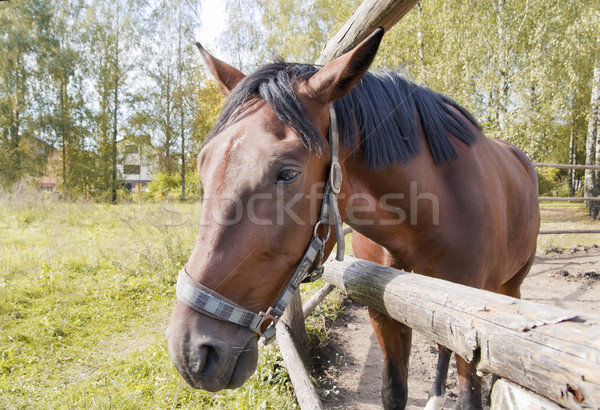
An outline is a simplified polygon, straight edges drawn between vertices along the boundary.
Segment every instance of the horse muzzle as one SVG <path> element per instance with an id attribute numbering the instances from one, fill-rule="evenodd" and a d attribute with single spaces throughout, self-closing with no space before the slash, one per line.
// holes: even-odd
<path id="1" fill-rule="evenodd" d="M 177 302 L 166 332 L 169 352 L 172 362 L 181 375 L 191 387 L 214 392 L 226 389 L 232 389 L 241 386 L 256 370 L 258 356 L 257 335 L 249 329 L 201 314 L 190 309 L 181 302 Z"/>

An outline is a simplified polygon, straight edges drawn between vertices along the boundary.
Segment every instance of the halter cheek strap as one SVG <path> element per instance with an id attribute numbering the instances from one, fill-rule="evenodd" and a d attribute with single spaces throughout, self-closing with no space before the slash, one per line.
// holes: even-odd
<path id="1" fill-rule="evenodd" d="M 288 284 L 274 305 L 268 308 L 266 312 L 254 313 L 240 306 L 194 280 L 187 273 L 184 267 L 179 273 L 176 288 L 177 297 L 185 304 L 195 311 L 248 328 L 264 339 L 264 344 L 271 342 L 275 336 L 275 327 L 299 286 L 303 282 L 311 282 L 320 278 L 323 273 L 323 259 L 324 245 L 329 237 L 331 225 L 334 227 L 337 243 L 336 259 L 342 261 L 344 254 L 344 238 L 341 217 L 338 207 L 337 196 L 340 192 L 342 181 L 342 174 L 339 162 L 339 137 L 337 119 L 333 105 L 329 104 L 330 126 L 329 134 L 330 148 L 330 174 L 326 183 L 320 217 L 314 228 L 313 237 L 298 266 Z M 328 230 L 325 238 L 321 238 L 318 233 L 320 225 L 327 226 Z M 263 333 L 262 326 L 270 321 L 271 323 Z"/>

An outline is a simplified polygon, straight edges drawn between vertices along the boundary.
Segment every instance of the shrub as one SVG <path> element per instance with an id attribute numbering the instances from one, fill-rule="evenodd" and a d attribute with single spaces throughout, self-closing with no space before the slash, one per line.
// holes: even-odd
<path id="1" fill-rule="evenodd" d="M 164 199 L 173 200 L 180 199 L 181 193 L 181 175 L 179 174 L 158 173 L 148 185 L 148 190 L 147 194 L 148 198 L 159 201 Z M 202 187 L 199 177 L 194 173 L 186 173 L 186 199 L 199 199 L 202 194 Z"/>
<path id="2" fill-rule="evenodd" d="M 560 183 L 559 178 L 559 174 L 560 170 L 553 168 L 538 168 L 537 171 L 538 180 L 539 188 L 539 194 L 542 196 L 551 196 L 556 187 Z"/>

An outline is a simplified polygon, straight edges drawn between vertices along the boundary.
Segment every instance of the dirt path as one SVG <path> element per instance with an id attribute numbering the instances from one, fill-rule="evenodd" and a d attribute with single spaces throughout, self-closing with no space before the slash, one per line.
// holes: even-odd
<path id="1" fill-rule="evenodd" d="M 326 356 L 322 382 L 329 395 L 323 402 L 326 409 L 358 409 L 362 410 L 381 409 L 381 365 L 382 359 L 377 340 L 371 328 L 366 308 L 346 297 L 344 301 L 346 317 L 335 322 L 330 332 L 330 343 L 322 354 Z M 591 313 L 600 315 L 600 249 L 596 246 L 589 248 L 578 248 L 567 250 L 554 249 L 549 252 L 537 254 L 534 266 L 522 286 L 523 299 L 573 310 Z M 437 360 L 437 345 L 429 341 L 414 331 L 409 374 L 409 396 L 408 409 L 422 409 L 426 404 L 429 390 L 433 382 L 435 365 Z M 445 409 L 454 407 L 457 391 L 456 362 L 452 359 L 448 381 Z M 490 377 L 486 376 L 484 383 L 485 395 L 489 389 Z"/>

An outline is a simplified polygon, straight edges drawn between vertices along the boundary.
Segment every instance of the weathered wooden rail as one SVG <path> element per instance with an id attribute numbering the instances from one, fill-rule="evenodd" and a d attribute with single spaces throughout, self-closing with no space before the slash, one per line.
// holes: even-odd
<path id="1" fill-rule="evenodd" d="M 342 290 L 355 300 L 372 307 L 409 326 L 434 341 L 446 346 L 465 359 L 475 363 L 479 371 L 496 375 L 523 388 L 508 385 L 539 403 L 546 403 L 548 408 L 556 407 L 553 403 L 569 408 L 600 408 L 600 317 L 521 300 L 412 273 L 404 272 L 370 262 L 347 257 L 344 262 L 329 261 L 326 265 L 324 279 Z M 506 382 L 499 385 L 498 389 L 507 389 Z"/>
<path id="2" fill-rule="evenodd" d="M 562 169 L 588 170 L 595 170 L 600 171 L 600 165 L 589 165 L 569 164 L 547 163 L 534 163 L 533 165 L 536 167 L 546 167 Z"/>
<path id="3" fill-rule="evenodd" d="M 552 201 L 573 202 L 597 201 L 600 201 L 600 197 L 538 197 L 539 201 Z"/>
<path id="4" fill-rule="evenodd" d="M 319 65 L 323 65 L 353 48 L 353 47 L 372 33 L 375 28 L 382 27 L 387 31 L 397 23 L 419 0 L 364 0 L 349 19 L 328 42 L 322 51 L 317 63 Z"/>

